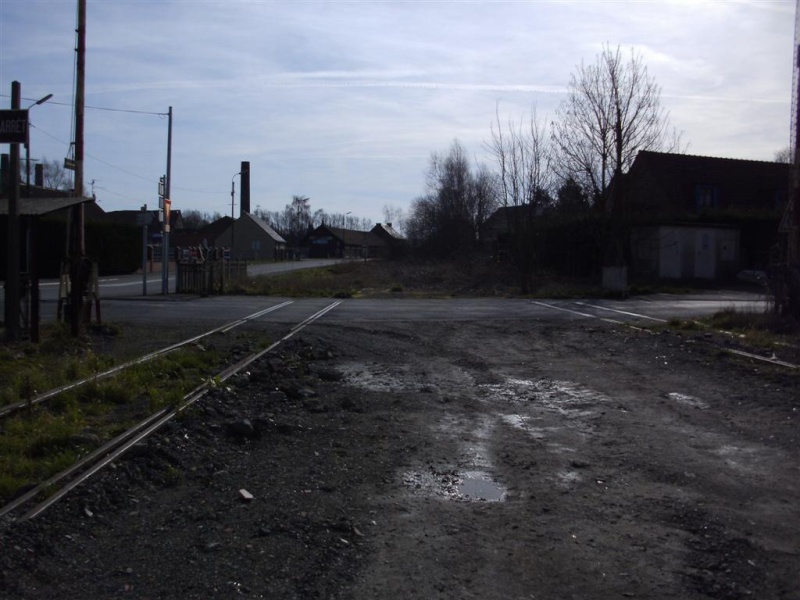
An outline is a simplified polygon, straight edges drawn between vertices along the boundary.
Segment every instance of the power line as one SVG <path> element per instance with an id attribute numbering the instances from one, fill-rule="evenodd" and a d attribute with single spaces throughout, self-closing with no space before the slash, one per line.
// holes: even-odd
<path id="1" fill-rule="evenodd" d="M 159 112 L 139 110 L 104 107 L 85 105 L 83 108 L 111 112 L 116 112 L 157 116 L 168 116 L 169 113 L 165 112 Z M 50 100 L 46 103 L 49 105 L 56 105 L 72 107 L 73 103 L 62 102 Z M 22 100 L 33 102 L 37 100 L 36 98 L 22 98 Z M 7 94 L 0 94 L 0 97 L 11 97 Z"/>

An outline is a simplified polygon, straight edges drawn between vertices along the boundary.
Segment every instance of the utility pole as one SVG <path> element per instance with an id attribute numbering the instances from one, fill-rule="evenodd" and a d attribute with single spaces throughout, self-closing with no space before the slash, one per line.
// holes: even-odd
<path id="1" fill-rule="evenodd" d="M 171 202 L 171 163 L 172 141 L 172 106 L 170 106 L 168 113 L 168 137 L 166 174 L 164 179 L 162 208 L 164 217 L 162 232 L 162 294 L 166 296 L 169 292 L 169 243 L 170 223 L 169 225 Z"/>
<path id="2" fill-rule="evenodd" d="M 84 159 L 84 108 L 86 36 L 86 0 L 78 0 L 78 17 L 76 59 L 75 125 L 75 167 L 73 197 L 83 197 Z M 84 280 L 82 272 L 85 255 L 84 220 L 84 205 L 80 203 L 72 208 L 72 225 L 70 255 L 70 277 L 71 281 L 70 300 L 70 323 L 72 336 L 76 336 L 80 334 Z"/>
<path id="3" fill-rule="evenodd" d="M 20 183 L 19 179 L 20 167 L 20 152 L 18 143 L 10 143 L 9 171 L 5 173 L 9 203 L 8 208 L 7 251 L 8 255 L 5 288 L 5 319 L 6 337 L 8 341 L 18 341 L 20 334 L 20 237 L 19 214 Z M 19 110 L 21 101 L 21 84 L 17 81 L 13 81 L 11 89 L 11 110 Z"/>

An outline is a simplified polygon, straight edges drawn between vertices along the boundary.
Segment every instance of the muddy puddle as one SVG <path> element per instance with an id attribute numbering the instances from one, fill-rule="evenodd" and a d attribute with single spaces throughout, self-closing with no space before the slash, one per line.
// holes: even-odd
<path id="1" fill-rule="evenodd" d="M 501 502 L 505 500 L 507 495 L 507 489 L 492 478 L 490 474 L 484 471 L 439 471 L 431 467 L 424 471 L 412 471 L 404 473 L 402 478 L 404 483 L 410 490 L 412 494 L 430 496 L 454 501 L 477 502 Z"/>

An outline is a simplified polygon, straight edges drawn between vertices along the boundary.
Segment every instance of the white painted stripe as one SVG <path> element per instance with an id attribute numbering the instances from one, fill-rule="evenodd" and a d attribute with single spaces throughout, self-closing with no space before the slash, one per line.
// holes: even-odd
<path id="1" fill-rule="evenodd" d="M 576 301 L 575 304 L 608 311 L 614 312 L 639 318 L 647 319 L 652 320 L 658 322 L 665 323 L 668 321 L 663 319 L 641 314 L 630 312 L 588 303 L 584 302 Z"/>
<path id="2" fill-rule="evenodd" d="M 546 303 L 532 300 L 531 303 L 544 307 L 569 313 L 588 318 L 592 318 L 616 324 L 621 324 L 625 325 L 625 323 L 617 320 L 600 317 L 596 315 L 585 313 L 579 311 L 566 308 Z"/>

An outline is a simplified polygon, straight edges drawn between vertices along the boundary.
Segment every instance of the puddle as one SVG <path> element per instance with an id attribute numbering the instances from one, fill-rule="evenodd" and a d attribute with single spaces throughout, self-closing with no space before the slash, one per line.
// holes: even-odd
<path id="1" fill-rule="evenodd" d="M 403 476 L 403 482 L 411 489 L 412 493 L 438 497 L 451 500 L 473 502 L 479 501 L 486 502 L 501 502 L 505 500 L 507 492 L 505 488 L 493 480 L 488 473 L 481 471 L 456 472 L 446 471 L 437 471 L 431 467 L 428 471 L 407 472 Z"/>
<path id="2" fill-rule="evenodd" d="M 469 472 L 463 474 L 460 482 L 458 486 L 458 492 L 461 497 L 467 500 L 473 500 L 495 502 L 501 501 L 505 498 L 506 490 L 492 480 L 486 473 L 478 472 Z"/>

